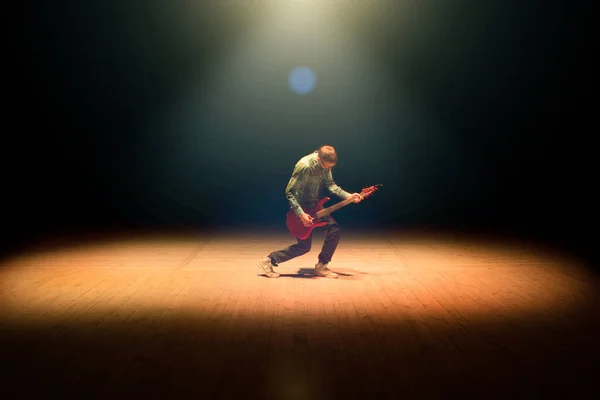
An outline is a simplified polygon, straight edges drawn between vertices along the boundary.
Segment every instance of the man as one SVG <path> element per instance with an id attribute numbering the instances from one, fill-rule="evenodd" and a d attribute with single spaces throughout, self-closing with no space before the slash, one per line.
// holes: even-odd
<path id="1" fill-rule="evenodd" d="M 302 157 L 296 164 L 285 191 L 289 204 L 305 227 L 311 226 L 314 219 L 303 210 L 315 206 L 319 198 L 320 189 L 325 188 L 331 193 L 343 199 L 350 197 L 357 204 L 363 199 L 359 193 L 350 194 L 336 185 L 332 177 L 331 168 L 337 164 L 337 155 L 335 149 L 331 146 L 325 145 L 313 153 Z M 315 275 L 320 277 L 337 278 L 337 274 L 331 271 L 328 266 L 340 240 L 340 229 L 336 221 L 329 215 L 322 218 L 328 222 L 325 226 L 325 240 L 318 258 L 318 262 L 315 266 Z M 293 258 L 306 254 L 310 251 L 312 242 L 312 235 L 304 240 L 297 239 L 298 243 L 272 253 L 259 261 L 258 266 L 269 278 L 276 278 L 280 275 L 272 268 Z"/>

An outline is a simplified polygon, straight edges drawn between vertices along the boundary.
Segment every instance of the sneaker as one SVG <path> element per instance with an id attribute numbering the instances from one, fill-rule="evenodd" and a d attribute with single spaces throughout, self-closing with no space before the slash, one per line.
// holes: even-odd
<path id="1" fill-rule="evenodd" d="M 271 262 L 270 258 L 266 257 L 258 262 L 257 266 L 261 269 L 267 277 L 272 278 L 276 278 L 280 276 L 280 275 L 273 270 L 273 266 Z"/>
<path id="2" fill-rule="evenodd" d="M 327 266 L 329 264 L 323 264 L 319 262 L 315 266 L 315 275 L 317 276 L 329 278 L 338 278 L 338 274 L 328 269 Z"/>

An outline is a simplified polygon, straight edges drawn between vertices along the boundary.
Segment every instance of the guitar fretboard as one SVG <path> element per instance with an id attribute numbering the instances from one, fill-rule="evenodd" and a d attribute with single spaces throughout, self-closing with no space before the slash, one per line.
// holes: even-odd
<path id="1" fill-rule="evenodd" d="M 353 199 L 346 199 L 322 210 L 318 212 L 317 213 L 315 217 L 320 218 L 333 212 L 351 203 Z"/>

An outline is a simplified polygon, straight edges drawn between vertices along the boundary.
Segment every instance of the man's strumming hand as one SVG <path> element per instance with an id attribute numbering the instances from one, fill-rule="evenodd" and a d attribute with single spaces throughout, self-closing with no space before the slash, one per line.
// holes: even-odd
<path id="1" fill-rule="evenodd" d="M 313 223 L 313 217 L 306 213 L 304 213 L 300 215 L 300 218 L 304 226 L 307 227 L 311 226 Z"/>

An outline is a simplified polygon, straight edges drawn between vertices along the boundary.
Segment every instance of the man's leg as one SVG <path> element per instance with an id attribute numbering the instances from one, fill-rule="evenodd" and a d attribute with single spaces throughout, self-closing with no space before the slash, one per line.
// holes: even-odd
<path id="1" fill-rule="evenodd" d="M 325 227 L 325 240 L 321 251 L 318 257 L 318 261 L 319 261 L 315 267 L 315 275 L 331 278 L 336 278 L 339 276 L 327 268 L 327 265 L 331 260 L 338 246 L 340 238 L 340 228 L 338 224 L 332 216 L 330 215 L 323 218 L 329 222 Z"/>
<path id="2" fill-rule="evenodd" d="M 293 245 L 287 247 L 281 250 L 275 251 L 269 254 L 267 258 L 270 258 L 273 265 L 276 266 L 280 263 L 285 262 L 297 257 L 305 254 L 309 252 L 311 248 L 312 242 L 312 234 L 308 238 L 303 240 L 297 239 L 297 243 Z"/>
<path id="3" fill-rule="evenodd" d="M 258 263 L 259 268 L 264 271 L 267 276 L 271 278 L 279 277 L 279 274 L 274 271 L 273 267 L 297 257 L 305 254 L 310 251 L 312 242 L 312 235 L 304 240 L 297 239 L 297 243 L 280 250 L 274 251 Z"/>

